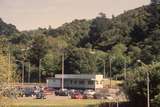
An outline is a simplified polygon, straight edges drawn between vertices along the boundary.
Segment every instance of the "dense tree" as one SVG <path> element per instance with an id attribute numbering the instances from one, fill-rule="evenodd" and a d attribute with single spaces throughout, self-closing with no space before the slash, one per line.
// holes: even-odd
<path id="1" fill-rule="evenodd" d="M 97 70 L 95 63 L 95 58 L 90 56 L 92 55 L 88 52 L 90 51 L 86 51 L 85 49 L 79 49 L 75 48 L 71 47 L 73 48 L 68 49 L 67 55 L 64 55 L 67 57 L 65 61 L 65 73 L 77 73 L 75 74 L 84 73 L 91 73 L 96 72 L 96 68 Z"/>
<path id="2" fill-rule="evenodd" d="M 124 88 L 132 104 L 136 106 L 137 107 L 145 107 L 147 103 L 147 82 L 146 78 L 147 76 L 147 72 L 149 72 L 150 84 L 150 100 L 152 103 L 151 107 L 158 107 L 159 102 L 159 97 L 160 87 L 159 89 L 160 81 L 160 64 L 158 63 L 154 63 L 150 65 L 142 65 L 142 67 L 137 68 L 132 72 L 128 73 L 128 78 L 126 82 L 125 80 Z"/>
<path id="3" fill-rule="evenodd" d="M 29 56 L 28 57 L 32 64 L 36 64 L 34 65 L 39 66 L 39 62 L 41 58 L 42 58 L 46 55 L 48 46 L 47 47 L 47 42 L 46 38 L 42 35 L 38 36 L 36 36 L 33 41 L 33 42 L 30 47 L 31 47 L 29 51 Z"/>
<path id="4" fill-rule="evenodd" d="M 90 26 L 89 37 L 89 42 L 94 46 L 92 47 L 96 47 L 97 43 L 101 40 L 98 38 L 101 38 L 102 34 L 111 27 L 111 23 L 109 19 L 107 18 L 106 18 L 105 14 L 101 13 L 99 15 L 101 16 L 99 16 L 94 19 L 93 20 Z"/>
<path id="5" fill-rule="evenodd" d="M 41 66 L 40 70 L 41 68 L 43 78 L 50 77 L 50 76 L 54 76 L 56 74 L 61 72 L 61 56 L 56 52 L 48 52 L 45 56 L 41 61 Z"/>
<path id="6" fill-rule="evenodd" d="M 6 24 L 5 21 L 4 23 L 0 17 L 0 35 L 5 35 L 10 36 L 14 34 L 15 33 L 19 32 L 14 25 L 10 24 Z"/>

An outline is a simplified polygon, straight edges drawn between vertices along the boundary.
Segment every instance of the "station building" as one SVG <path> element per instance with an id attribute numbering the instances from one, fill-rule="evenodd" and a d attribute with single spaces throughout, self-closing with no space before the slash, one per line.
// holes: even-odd
<path id="1" fill-rule="evenodd" d="M 89 74 L 64 74 L 63 76 L 64 84 L 64 88 L 71 89 L 94 89 L 94 90 L 103 88 L 103 79 L 104 81 L 103 75 Z M 62 74 L 56 74 L 54 78 L 49 78 L 46 80 L 47 84 L 48 87 L 57 88 L 61 88 L 62 84 Z"/>

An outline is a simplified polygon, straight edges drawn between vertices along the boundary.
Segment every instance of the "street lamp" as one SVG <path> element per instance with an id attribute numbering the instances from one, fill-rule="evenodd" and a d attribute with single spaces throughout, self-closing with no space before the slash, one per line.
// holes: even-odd
<path id="1" fill-rule="evenodd" d="M 148 66 L 140 60 L 137 60 L 137 62 L 142 64 L 143 66 L 147 68 L 147 73 L 146 71 L 147 75 L 147 107 L 150 107 L 150 93 L 149 89 L 150 91 L 150 86 L 149 81 L 150 83 L 149 75 Z"/>
<path id="2" fill-rule="evenodd" d="M 63 91 L 64 88 L 64 64 L 65 60 L 64 62 L 65 58 L 65 50 L 67 46 L 67 45 L 63 40 L 59 40 L 61 41 L 58 41 L 58 45 L 61 59 L 61 76 L 62 74 L 61 79 L 61 87 Z"/>
<path id="3" fill-rule="evenodd" d="M 63 52 L 62 59 L 62 85 L 61 83 L 62 87 L 61 85 L 63 91 L 64 87 L 64 54 Z"/>

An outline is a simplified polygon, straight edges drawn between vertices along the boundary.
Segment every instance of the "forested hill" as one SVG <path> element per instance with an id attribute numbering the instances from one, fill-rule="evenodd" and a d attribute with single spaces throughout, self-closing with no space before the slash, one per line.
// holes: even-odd
<path id="1" fill-rule="evenodd" d="M 123 71 L 123 66 L 125 61 L 128 68 L 132 69 L 135 65 L 137 59 L 140 59 L 146 63 L 146 64 L 151 63 L 154 61 L 160 61 L 160 5 L 150 5 L 141 7 L 128 11 L 126 11 L 122 14 L 118 16 L 114 16 L 111 18 L 107 18 L 104 13 L 100 13 L 97 17 L 91 20 L 75 20 L 70 23 L 66 23 L 60 27 L 53 29 L 52 27 L 46 28 L 39 28 L 36 30 L 19 32 L 13 25 L 6 24 L 0 20 L 0 35 L 10 35 L 10 38 L 8 38 L 12 45 L 12 54 L 14 58 L 18 60 L 22 60 L 22 53 L 19 48 L 25 48 L 29 46 L 31 48 L 27 51 L 26 58 L 26 63 L 29 61 L 32 65 L 32 72 L 36 77 L 37 73 L 40 59 L 43 59 L 42 63 L 43 73 L 42 73 L 44 77 L 53 75 L 61 72 L 61 53 L 65 53 L 65 73 L 91 73 L 95 72 L 99 73 L 103 72 L 103 63 L 100 59 L 106 60 L 106 68 L 108 67 L 109 58 L 112 58 L 112 68 L 113 74 L 121 74 Z M 92 49 L 94 49 L 95 53 L 94 55 L 89 52 Z M 20 64 L 18 70 L 21 70 Z M 108 70 L 109 69 L 105 69 L 107 74 Z"/>
<path id="2" fill-rule="evenodd" d="M 160 49 L 159 51 L 160 44 L 160 40 L 159 42 L 160 36 L 160 5 L 151 5 L 147 6 L 144 6 L 133 10 L 127 11 L 120 15 L 111 19 L 108 19 L 103 16 L 105 15 L 102 15 L 92 20 L 92 23 L 90 29 L 89 36 L 89 40 L 93 47 L 104 51 L 109 51 L 119 44 L 123 45 L 124 46 L 126 50 L 124 52 L 127 56 L 131 57 L 132 60 L 140 59 L 144 61 L 146 63 L 150 63 L 153 61 L 159 61 L 159 55 Z"/>
<path id="3" fill-rule="evenodd" d="M 15 26 L 11 24 L 6 24 L 5 21 L 4 23 L 0 17 L 0 35 L 11 35 L 18 32 L 18 31 Z"/>

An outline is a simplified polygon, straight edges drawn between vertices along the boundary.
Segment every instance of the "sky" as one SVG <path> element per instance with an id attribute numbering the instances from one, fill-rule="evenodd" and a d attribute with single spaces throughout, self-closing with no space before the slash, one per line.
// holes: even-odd
<path id="1" fill-rule="evenodd" d="M 47 27 L 50 25 L 54 28 L 58 27 L 67 22 L 70 22 L 75 19 L 90 19 L 94 18 L 101 12 L 105 13 L 107 17 L 111 17 L 113 15 L 117 16 L 127 10 L 133 9 L 139 7 L 143 5 L 146 5 L 150 3 L 150 0 L 0 0 L 0 19 L 1 17 L 5 22 L 14 24 L 20 30 L 28 30 L 35 29 L 39 27 L 43 27 L 41 28 Z"/>

